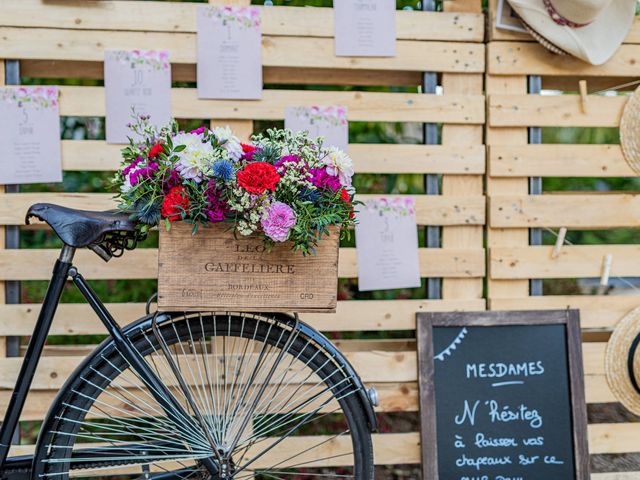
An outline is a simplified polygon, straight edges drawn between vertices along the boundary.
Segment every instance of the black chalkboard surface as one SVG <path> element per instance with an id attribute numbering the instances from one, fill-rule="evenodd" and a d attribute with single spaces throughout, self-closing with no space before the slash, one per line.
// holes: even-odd
<path id="1" fill-rule="evenodd" d="M 584 398 L 579 317 L 576 310 L 556 311 L 427 313 L 418 314 L 418 344 L 420 379 L 423 464 L 423 478 L 430 480 L 585 480 L 589 479 L 586 434 L 586 406 Z"/>

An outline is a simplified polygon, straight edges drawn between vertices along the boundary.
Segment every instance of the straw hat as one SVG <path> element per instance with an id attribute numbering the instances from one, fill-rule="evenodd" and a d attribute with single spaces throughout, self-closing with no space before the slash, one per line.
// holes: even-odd
<path id="1" fill-rule="evenodd" d="M 622 151 L 625 159 L 631 168 L 638 174 L 640 174 L 640 87 L 638 87 L 630 97 L 625 105 L 620 125 L 620 139 Z"/>
<path id="2" fill-rule="evenodd" d="M 631 27 L 635 15 L 636 0 L 508 0 L 512 7 L 520 17 L 527 28 L 541 44 L 556 53 L 567 53 L 594 65 L 602 64 L 611 57 L 622 43 Z"/>
<path id="3" fill-rule="evenodd" d="M 640 306 L 626 315 L 616 326 L 607 345 L 605 359 L 605 368 L 608 384 L 617 399 L 629 410 L 636 415 L 640 415 Z M 630 356 L 632 361 L 630 366 Z"/>

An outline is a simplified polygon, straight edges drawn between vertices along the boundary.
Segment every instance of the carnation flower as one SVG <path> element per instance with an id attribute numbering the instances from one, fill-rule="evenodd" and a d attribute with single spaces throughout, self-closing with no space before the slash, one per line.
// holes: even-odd
<path id="1" fill-rule="evenodd" d="M 296 223 L 296 217 L 295 213 L 291 207 L 284 203 L 275 201 L 265 212 L 261 220 L 261 225 L 264 231 L 265 235 L 274 241 L 281 242 L 288 240 L 290 230 Z"/>
<path id="2" fill-rule="evenodd" d="M 339 178 L 328 173 L 328 167 L 324 167 L 320 168 L 316 168 L 311 170 L 311 175 L 310 182 L 315 186 L 320 189 L 329 189 L 335 192 L 339 190 L 341 186 Z"/>
<path id="3" fill-rule="evenodd" d="M 225 182 L 232 181 L 235 177 L 235 173 L 233 165 L 230 161 L 225 159 L 222 159 L 215 162 L 212 167 L 212 175 L 221 179 Z"/>
<path id="4" fill-rule="evenodd" d="M 241 143 L 242 151 L 243 149 L 243 154 L 241 158 L 243 160 L 249 161 L 253 161 L 253 159 L 254 153 L 257 149 L 258 148 L 252 145 Z"/>
<path id="5" fill-rule="evenodd" d="M 201 182 L 204 174 L 208 173 L 214 152 L 212 145 L 208 142 L 203 142 L 202 134 L 180 133 L 173 137 L 173 142 L 175 146 L 185 145 L 186 148 L 180 152 L 174 152 L 178 159 L 176 165 L 176 169 L 184 179 L 194 179 L 197 183 Z"/>
<path id="6" fill-rule="evenodd" d="M 164 150 L 163 145 L 158 143 L 151 148 L 148 155 L 148 158 L 152 159 L 157 157 L 160 153 L 164 153 Z"/>
<path id="7" fill-rule="evenodd" d="M 227 126 L 225 127 L 216 127 L 211 131 L 220 144 L 227 152 L 232 160 L 237 161 L 243 156 L 243 148 L 238 138 L 234 136 L 232 130 Z"/>
<path id="8" fill-rule="evenodd" d="M 163 218 L 167 218 L 171 221 L 181 220 L 184 213 L 185 217 L 189 212 L 189 203 L 188 194 L 185 187 L 181 185 L 173 188 L 165 196 L 161 208 L 161 214 Z"/>
<path id="9" fill-rule="evenodd" d="M 278 175 L 274 166 L 265 162 L 255 162 L 249 164 L 242 170 L 237 173 L 238 184 L 248 192 L 254 194 L 259 195 L 265 192 L 266 190 L 275 191 L 277 183 L 280 181 L 280 175 Z"/>
<path id="10" fill-rule="evenodd" d="M 330 147 L 327 153 L 323 160 L 327 167 L 327 171 L 330 175 L 337 176 L 340 180 L 341 185 L 348 188 L 352 186 L 351 179 L 354 173 L 354 172 L 352 159 L 343 151 L 335 147 Z"/>
<path id="11" fill-rule="evenodd" d="M 168 176 L 163 177 L 162 188 L 165 195 L 168 191 L 177 186 L 180 185 L 181 181 L 180 176 L 176 170 L 170 170 Z"/>
<path id="12" fill-rule="evenodd" d="M 340 192 L 340 199 L 350 207 L 349 219 L 353 219 L 355 215 L 354 209 L 352 204 L 350 195 L 349 194 L 345 188 L 343 188 Z"/>

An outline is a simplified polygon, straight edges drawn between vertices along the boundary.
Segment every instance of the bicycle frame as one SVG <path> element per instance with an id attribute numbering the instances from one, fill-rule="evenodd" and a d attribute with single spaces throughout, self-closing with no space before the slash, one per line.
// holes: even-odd
<path id="1" fill-rule="evenodd" d="M 0 431 L 0 472 L 4 470 L 12 439 L 18 423 L 58 305 L 67 279 L 70 277 L 104 325 L 120 352 L 128 361 L 144 382 L 148 384 L 152 393 L 169 418 L 177 417 L 190 418 L 179 403 L 137 352 L 127 337 L 95 293 L 72 264 L 75 248 L 65 245 L 55 263 L 51 280 L 19 373 Z M 214 456 L 202 462 L 214 479 L 218 479 L 218 467 L 222 462 L 216 445 L 212 445 Z"/>

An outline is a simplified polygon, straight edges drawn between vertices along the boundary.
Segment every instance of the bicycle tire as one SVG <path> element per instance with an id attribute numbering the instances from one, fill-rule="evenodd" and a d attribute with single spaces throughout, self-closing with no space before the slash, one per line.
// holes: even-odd
<path id="1" fill-rule="evenodd" d="M 212 415 L 203 417 L 204 423 L 222 437 L 235 439 L 236 435 L 249 435 L 240 439 L 245 456 L 259 442 L 277 442 L 278 431 L 284 429 L 292 441 L 285 443 L 288 449 L 297 444 L 302 444 L 298 464 L 290 454 L 283 460 L 277 445 L 261 455 L 265 462 L 275 451 L 276 465 L 249 468 L 243 456 L 244 465 L 232 463 L 228 478 L 351 478 L 359 480 L 372 480 L 374 475 L 372 442 L 365 411 L 345 372 L 311 339 L 302 336 L 267 315 L 239 314 L 186 313 L 160 325 L 160 340 L 149 330 L 141 330 L 131 337 L 136 348 L 157 373 L 167 374 L 158 365 L 163 358 L 161 341 L 174 350 L 171 354 L 179 361 L 186 344 L 193 357 L 202 356 L 205 369 L 211 358 L 210 372 L 203 374 L 199 365 L 200 378 L 211 379 L 213 367 L 224 358 L 224 398 L 236 399 L 235 415 L 223 433 L 223 409 L 212 388 L 210 398 L 204 399 L 200 390 L 199 406 Z M 108 477 L 118 475 L 171 478 L 207 478 L 208 474 L 200 463 L 206 447 L 202 445 L 202 431 L 199 437 L 185 440 L 194 430 L 197 420 L 193 414 L 181 424 L 161 415 L 151 415 L 158 411 L 148 398 L 134 399 L 126 395 L 122 382 L 131 371 L 127 362 L 113 345 L 107 343 L 101 354 L 84 363 L 67 382 L 58 399 L 59 410 L 51 413 L 52 421 L 47 431 L 43 430 L 34 462 L 34 476 L 66 479 L 70 474 L 95 476 L 104 468 Z M 234 397 L 233 385 L 225 390 L 230 378 L 238 376 L 244 362 L 236 359 L 233 376 L 227 375 L 227 360 L 231 361 L 230 348 L 239 353 L 238 344 L 252 349 L 255 358 L 258 346 L 270 353 L 274 364 L 284 347 L 289 347 L 282 355 L 290 364 L 278 375 L 278 388 L 270 386 L 274 377 L 264 377 L 258 390 L 272 395 L 256 402 L 267 407 L 264 411 L 255 411 L 250 422 L 255 430 L 239 434 L 230 426 L 251 401 Z M 331 398 L 322 401 L 316 411 L 315 399 L 305 399 L 306 404 L 291 406 L 293 413 L 283 410 L 273 412 L 269 409 L 289 386 L 294 384 L 290 378 L 286 386 L 284 380 L 292 369 L 294 364 L 319 378 L 322 395 Z M 320 434 L 317 445 L 306 446 L 314 435 L 305 435 L 311 424 L 326 417 L 335 420 L 337 425 L 346 424 L 346 430 L 332 436 Z M 342 454 L 308 459 L 312 449 L 332 451 L 334 442 L 341 448 L 350 443 L 352 464 L 344 465 L 337 460 Z M 171 384 L 173 395 L 188 409 L 187 398 L 180 398 L 178 385 Z M 155 438 L 164 439 L 159 443 L 143 442 L 152 436 L 145 430 L 153 430 Z M 308 389 L 309 377 L 305 377 L 296 391 Z M 286 425 L 310 418 L 293 431 Z M 133 403 L 129 406 L 130 418 L 120 409 L 128 401 Z M 115 400 L 111 417 L 106 415 L 110 401 Z M 170 435 L 163 434 L 162 430 L 169 427 L 175 429 Z M 191 380 L 197 379 L 190 364 L 185 363 L 191 372 Z M 336 403 L 341 412 L 327 410 Z M 255 368 L 262 369 L 263 365 L 256 359 Z M 347 434 L 352 442 L 338 438 Z M 96 442 L 111 445 L 91 447 Z M 211 355 L 207 354 L 207 343 L 211 344 Z M 169 463 L 174 465 L 173 471 L 165 468 Z M 118 392 L 114 397 L 104 397 L 109 393 Z M 168 453 L 161 457 L 160 446 Z M 91 457 L 87 453 L 86 444 L 91 448 Z M 140 452 L 145 445 L 149 447 L 147 452 Z M 242 391 L 247 392 L 248 388 L 243 382 Z M 131 452 L 130 458 L 125 454 L 128 448 Z"/>

